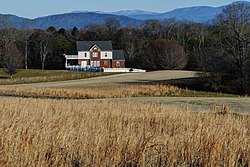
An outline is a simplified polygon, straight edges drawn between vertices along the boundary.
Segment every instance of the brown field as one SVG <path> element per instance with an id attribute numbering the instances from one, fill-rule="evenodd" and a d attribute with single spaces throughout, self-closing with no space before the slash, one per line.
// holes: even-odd
<path id="1" fill-rule="evenodd" d="M 228 106 L 231 112 L 235 112 L 243 114 L 250 114 L 250 98 L 244 97 L 238 97 L 233 95 L 227 94 L 206 92 L 194 91 L 186 89 L 182 89 L 175 86 L 166 85 L 134 84 L 130 84 L 128 85 L 122 85 L 98 86 L 78 88 L 39 88 L 17 87 L 0 87 L 0 97 L 28 97 L 32 98 L 73 99 L 109 99 L 114 102 L 119 102 L 123 101 L 128 102 L 144 103 L 161 104 L 167 105 L 172 104 L 178 106 L 187 106 L 191 109 L 197 111 L 208 111 L 214 106 L 219 109 L 224 105 Z"/>
<path id="2" fill-rule="evenodd" d="M 115 85 L 113 86 L 93 87 L 77 89 L 63 89 L 47 88 L 43 88 L 11 87 L 0 88 L 0 93 L 4 95 L 20 96 L 27 97 L 43 97 L 50 98 L 48 97 L 57 98 L 62 98 L 85 99 L 90 99 L 109 98 L 113 98 L 136 97 L 140 97 L 145 96 L 149 97 L 158 96 L 164 96 L 176 94 L 180 94 L 182 90 L 178 88 L 173 86 L 161 85 L 126 85 L 118 86 L 120 85 Z"/>
<path id="3" fill-rule="evenodd" d="M 179 109 L 175 107 L 156 104 L 120 103 L 119 104 L 104 100 L 94 101 L 90 100 L 51 100 L 8 98 L 1 98 L 0 101 L 0 135 L 0 166 L 250 166 L 250 117 L 227 113 L 225 114 L 191 112 L 186 108 Z"/>

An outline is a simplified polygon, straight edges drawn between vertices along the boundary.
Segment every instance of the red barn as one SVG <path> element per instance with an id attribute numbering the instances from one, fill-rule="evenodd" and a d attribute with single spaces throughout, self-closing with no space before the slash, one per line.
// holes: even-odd
<path id="1" fill-rule="evenodd" d="M 66 61 L 66 68 L 68 67 L 77 66 L 83 68 L 125 68 L 125 59 L 123 50 L 113 50 L 113 49 L 111 41 L 77 41 L 76 43 L 77 51 L 77 55 L 65 55 Z"/>

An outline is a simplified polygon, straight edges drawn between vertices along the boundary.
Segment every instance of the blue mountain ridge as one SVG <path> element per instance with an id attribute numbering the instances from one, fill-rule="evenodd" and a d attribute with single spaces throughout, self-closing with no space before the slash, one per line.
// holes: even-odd
<path id="1" fill-rule="evenodd" d="M 127 14 L 123 11 L 119 12 L 112 12 L 117 15 L 122 15 L 127 16 L 131 18 L 142 20 L 154 20 L 152 19 L 158 20 L 162 20 L 167 19 L 174 18 L 177 20 L 186 20 L 195 22 L 204 23 L 210 22 L 219 14 L 220 14 L 227 5 L 222 5 L 224 6 L 217 7 L 201 6 L 191 7 L 187 7 L 183 8 L 175 9 L 171 11 L 163 13 L 156 13 L 148 14 L 148 12 L 145 12 L 143 15 L 142 11 L 140 11 L 134 14 L 130 14 L 134 12 L 128 11 Z M 237 3 L 241 2 L 250 6 L 250 2 L 246 1 L 237 1 L 239 2 L 234 2 Z"/>
<path id="2" fill-rule="evenodd" d="M 153 20 L 151 19 L 160 20 L 174 18 L 177 20 L 184 20 L 196 22 L 201 23 L 208 23 L 212 21 L 216 16 L 222 12 L 226 5 L 218 7 L 201 6 L 181 8 L 173 10 L 168 12 L 162 13 L 151 12 L 138 10 L 126 10 L 114 12 L 110 12 L 110 13 L 98 11 L 94 12 L 84 11 L 76 11 L 69 13 L 53 15 L 31 19 L 20 17 L 13 15 L 6 15 L 0 14 L 0 21 L 4 19 L 4 18 L 8 18 L 11 24 L 8 25 L 11 27 L 20 28 L 20 29 L 28 26 L 30 28 L 46 29 L 50 26 L 53 26 L 57 28 L 61 28 L 70 29 L 74 27 L 83 28 L 89 25 L 94 24 L 104 24 L 105 20 L 111 17 L 116 19 L 120 22 L 123 27 L 128 25 L 137 26 L 145 20 Z M 250 5 L 250 2 L 244 1 L 240 1 L 248 5 Z M 0 28 L 4 28 L 3 27 L 0 22 Z"/>

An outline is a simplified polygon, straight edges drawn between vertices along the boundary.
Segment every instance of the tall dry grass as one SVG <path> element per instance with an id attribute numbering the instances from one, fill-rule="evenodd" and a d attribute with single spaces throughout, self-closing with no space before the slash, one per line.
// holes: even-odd
<path id="1" fill-rule="evenodd" d="M 173 86 L 161 85 L 122 85 L 118 86 L 112 86 L 92 87 L 77 89 L 68 89 L 46 88 L 25 88 L 21 87 L 13 88 L 0 88 L 0 93 L 4 94 L 5 95 L 20 96 L 33 97 L 45 97 L 68 98 L 81 98 L 85 99 L 102 98 L 120 98 L 131 97 L 150 96 L 148 97 L 155 96 L 164 96 L 169 95 L 180 94 L 181 90 L 177 87 Z"/>
<path id="2" fill-rule="evenodd" d="M 231 114 L 214 114 L 189 112 L 186 108 L 182 110 L 175 107 L 157 105 L 126 103 L 114 103 L 109 101 L 99 100 L 71 101 L 73 100 L 50 100 L 7 98 L 0 98 L 0 166 L 250 166 L 250 118 L 246 116 L 239 116 Z"/>

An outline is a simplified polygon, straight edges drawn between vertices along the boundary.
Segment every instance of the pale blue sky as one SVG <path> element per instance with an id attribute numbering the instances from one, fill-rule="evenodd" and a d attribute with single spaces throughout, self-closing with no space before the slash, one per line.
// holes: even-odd
<path id="1" fill-rule="evenodd" d="M 161 12 L 166 12 L 177 8 L 195 6 L 219 6 L 227 4 L 234 2 L 231 0 L 0 0 L 0 14 L 13 14 L 25 17 L 32 18 L 54 14 L 64 13 L 71 12 L 75 10 L 80 10 L 103 11 L 114 11 L 132 9 L 137 9 L 150 11 Z"/>

